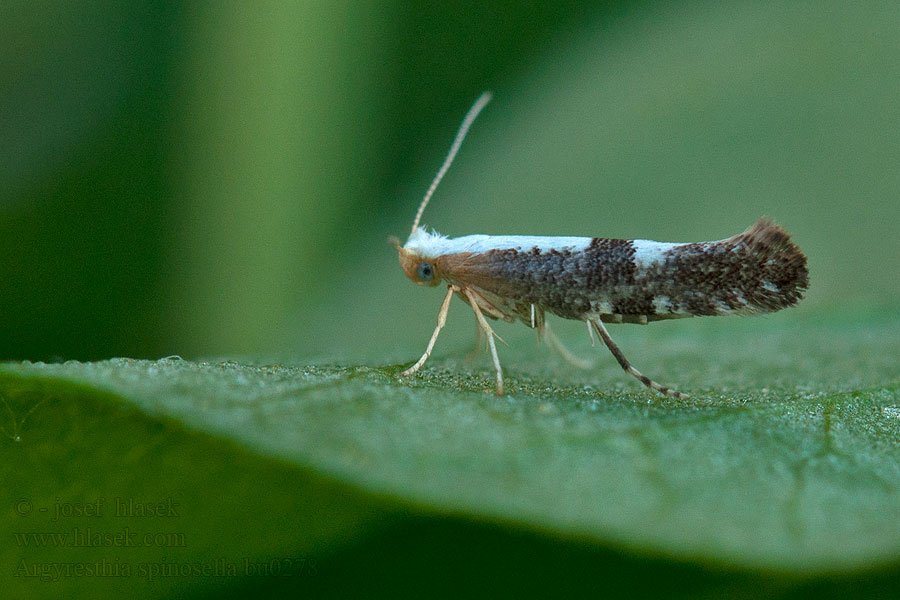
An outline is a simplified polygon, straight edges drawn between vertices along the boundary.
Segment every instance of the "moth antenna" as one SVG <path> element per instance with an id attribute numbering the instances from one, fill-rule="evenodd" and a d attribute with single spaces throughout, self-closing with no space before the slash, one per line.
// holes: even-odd
<path id="1" fill-rule="evenodd" d="M 486 91 L 482 93 L 469 110 L 463 120 L 459 128 L 449 151 L 442 165 L 427 191 L 417 211 L 412 227 L 411 234 L 416 231 L 425 208 L 437 187 L 452 163 L 470 127 L 481 111 L 492 98 L 492 94 Z"/>

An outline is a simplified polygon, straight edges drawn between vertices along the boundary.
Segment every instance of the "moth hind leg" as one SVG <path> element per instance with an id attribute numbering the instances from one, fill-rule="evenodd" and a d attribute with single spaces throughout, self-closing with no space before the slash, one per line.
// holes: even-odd
<path id="1" fill-rule="evenodd" d="M 589 322 L 624 370 L 636 378 L 644 385 L 666 396 L 678 399 L 684 399 L 689 398 L 689 395 L 673 390 L 654 381 L 644 375 L 634 368 L 611 338 L 608 332 L 599 317 L 589 320 Z"/>
<path id="2" fill-rule="evenodd" d="M 576 356 L 567 348 L 551 329 L 549 322 L 544 321 L 539 329 L 539 337 L 555 350 L 568 362 L 577 368 L 584 370 L 591 369 L 594 365 L 594 361 L 587 359 L 583 359 Z"/>

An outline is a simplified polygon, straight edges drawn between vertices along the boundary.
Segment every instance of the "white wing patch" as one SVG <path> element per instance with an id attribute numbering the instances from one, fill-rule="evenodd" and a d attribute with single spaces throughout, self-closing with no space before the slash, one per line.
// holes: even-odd
<path id="1" fill-rule="evenodd" d="M 583 237 L 535 236 L 512 236 L 472 235 L 455 238 L 448 238 L 435 232 L 430 233 L 420 228 L 410 236 L 404 248 L 426 257 L 434 258 L 440 256 L 463 252 L 482 253 L 492 250 L 511 249 L 526 253 L 537 247 L 541 253 L 553 250 L 577 252 L 587 249 L 593 238 Z"/>
<path id="2" fill-rule="evenodd" d="M 668 251 L 683 245 L 685 245 L 680 243 L 670 243 L 658 242 L 647 240 L 633 240 L 633 245 L 635 249 L 634 258 L 634 263 L 637 268 L 642 268 L 663 260 L 663 254 Z"/>

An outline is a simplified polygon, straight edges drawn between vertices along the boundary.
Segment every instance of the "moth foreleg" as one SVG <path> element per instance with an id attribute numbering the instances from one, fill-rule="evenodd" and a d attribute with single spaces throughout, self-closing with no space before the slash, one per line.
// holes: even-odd
<path id="1" fill-rule="evenodd" d="M 498 337 L 486 320 L 479 306 L 479 300 L 478 295 L 467 288 L 461 289 L 466 295 L 480 325 L 487 337 L 488 344 L 490 349 L 496 374 L 496 381 L 497 385 L 496 396 L 502 396 L 503 392 L 503 381 L 502 372 L 494 340 L 494 337 Z"/>
<path id="2" fill-rule="evenodd" d="M 540 333 L 542 338 L 546 341 L 548 345 L 554 348 L 563 358 L 574 366 L 581 369 L 590 369 L 593 365 L 593 361 L 579 358 L 570 352 L 563 344 L 556 334 L 551 330 L 549 322 L 544 321 Z"/>
<path id="3" fill-rule="evenodd" d="M 670 397 L 682 399 L 688 398 L 688 395 L 668 388 L 652 380 L 635 369 L 625 357 L 623 353 L 613 341 L 599 317 L 595 317 L 589 321 L 600 337 L 624 370 L 639 380 L 646 386 Z"/>
<path id="4" fill-rule="evenodd" d="M 428 344 L 425 352 L 417 362 L 409 368 L 401 373 L 401 376 L 405 377 L 413 374 L 419 370 L 430 356 L 438 336 L 441 330 L 445 325 L 450 303 L 454 292 L 459 289 L 454 286 L 449 286 L 448 291 L 444 299 L 438 314 L 437 325 Z"/>

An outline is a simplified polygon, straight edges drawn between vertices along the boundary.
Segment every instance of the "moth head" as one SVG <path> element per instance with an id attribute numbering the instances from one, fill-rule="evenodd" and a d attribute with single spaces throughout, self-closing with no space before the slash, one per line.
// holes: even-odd
<path id="1" fill-rule="evenodd" d="M 421 254 L 418 249 L 403 247 L 397 238 L 393 237 L 388 240 L 395 246 L 398 251 L 400 264 L 408 278 L 420 285 L 432 287 L 437 285 L 441 282 L 441 278 L 437 269 L 435 260 Z"/>
<path id="2" fill-rule="evenodd" d="M 453 161 L 473 121 L 491 98 L 490 92 L 483 92 L 466 114 L 459 128 L 449 151 L 420 204 L 414 219 L 409 240 L 402 247 L 398 238 L 392 236 L 388 241 L 399 251 L 399 261 L 406 275 L 419 285 L 436 286 L 441 282 L 440 272 L 436 264 L 436 257 L 441 254 L 433 252 L 434 248 L 428 246 L 431 241 L 443 237 L 436 234 L 429 234 L 419 227 L 422 214 L 436 188 Z"/>

